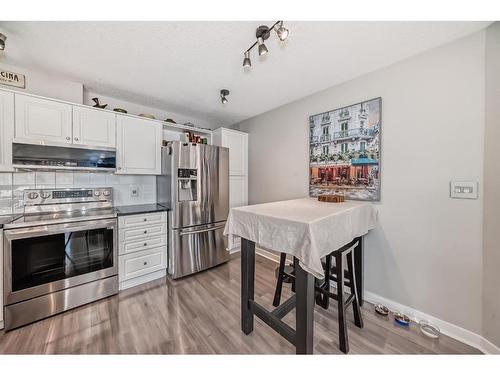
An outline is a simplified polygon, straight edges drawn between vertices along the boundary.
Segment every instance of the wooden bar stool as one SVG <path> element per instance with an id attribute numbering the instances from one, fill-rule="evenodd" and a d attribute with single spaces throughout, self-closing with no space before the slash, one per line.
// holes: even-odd
<path id="1" fill-rule="evenodd" d="M 345 316 L 347 309 L 352 303 L 355 325 L 361 328 L 363 327 L 363 323 L 357 289 L 353 256 L 353 250 L 361 239 L 357 238 L 348 244 L 326 256 L 323 265 L 325 276 L 323 280 L 316 279 L 316 304 L 328 310 L 329 305 L 329 299 L 331 298 L 337 301 L 338 310 L 339 332 L 339 347 L 342 352 L 348 353 L 349 349 L 347 328 L 347 324 Z M 280 265 L 278 271 L 277 283 L 273 303 L 274 306 L 279 306 L 283 282 L 286 277 L 294 279 L 293 272 L 285 272 L 286 254 L 282 253 L 280 259 Z M 337 293 L 330 292 L 330 281 L 334 281 L 337 286 Z M 345 299 L 344 286 L 348 286 L 350 290 L 350 295 Z M 347 270 L 344 270 L 344 264 L 343 259 L 345 255 L 347 262 Z M 332 264 L 332 260 L 335 260 L 335 265 Z"/>

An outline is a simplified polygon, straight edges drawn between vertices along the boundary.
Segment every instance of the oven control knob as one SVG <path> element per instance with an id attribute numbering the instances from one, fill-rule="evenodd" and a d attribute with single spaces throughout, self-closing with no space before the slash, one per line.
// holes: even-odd
<path id="1" fill-rule="evenodd" d="M 28 198 L 30 199 L 34 199 L 38 198 L 39 194 L 38 196 L 38 193 L 34 192 L 32 192 L 28 194 Z"/>
<path id="2" fill-rule="evenodd" d="M 101 195 L 101 191 L 95 191 L 94 194 L 95 196 L 99 197 Z"/>
<path id="3" fill-rule="evenodd" d="M 108 196 L 112 193 L 108 190 L 105 190 L 103 193 L 104 196 Z"/>
<path id="4" fill-rule="evenodd" d="M 40 194 L 43 199 L 45 199 L 50 198 L 51 194 L 47 192 L 43 192 Z"/>

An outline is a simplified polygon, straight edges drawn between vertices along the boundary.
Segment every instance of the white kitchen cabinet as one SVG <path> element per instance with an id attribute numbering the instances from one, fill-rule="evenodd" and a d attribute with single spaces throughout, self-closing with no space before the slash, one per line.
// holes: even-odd
<path id="1" fill-rule="evenodd" d="M 230 207 L 233 208 L 248 205 L 248 134 L 243 132 L 224 128 L 219 128 L 213 131 L 212 139 L 214 145 L 221 146 L 229 148 L 229 195 Z M 232 236 L 228 236 L 228 248 L 233 249 L 239 247 L 239 239 Z"/>
<path id="2" fill-rule="evenodd" d="M 248 175 L 248 134 L 246 133 L 230 129 L 223 128 L 219 128 L 214 131 L 213 139 L 214 137 L 214 144 L 229 148 L 230 158 L 230 175 Z"/>
<path id="3" fill-rule="evenodd" d="M 3 329 L 4 325 L 3 320 L 3 229 L 0 229 L 0 329 Z"/>
<path id="4" fill-rule="evenodd" d="M 47 143 L 72 144 L 72 105 L 55 101 L 19 94 L 15 94 L 15 141 L 33 141 L 41 143 Z"/>
<path id="5" fill-rule="evenodd" d="M 157 212 L 152 213 L 120 216 L 118 220 L 118 245 L 119 289 L 122 290 L 166 276 L 167 262 L 167 212 Z"/>
<path id="6" fill-rule="evenodd" d="M 160 122 L 120 115 L 117 115 L 117 133 L 116 156 L 117 174 L 142 174 L 157 175 L 161 174 L 161 157 L 162 125 Z"/>
<path id="7" fill-rule="evenodd" d="M 12 164 L 12 142 L 14 135 L 14 94 L 10 92 L 0 91 L 0 172 L 6 172 L 13 171 Z"/>
<path id="8" fill-rule="evenodd" d="M 247 191 L 248 187 L 247 176 L 242 176 L 236 175 L 238 176 L 231 175 L 229 178 L 230 208 L 244 206 L 248 205 L 248 193 Z"/>
<path id="9" fill-rule="evenodd" d="M 116 114 L 108 111 L 100 110 L 88 107 L 73 106 L 73 143 L 77 145 L 82 145 L 100 147 L 106 147 L 115 148 L 116 144 Z"/>

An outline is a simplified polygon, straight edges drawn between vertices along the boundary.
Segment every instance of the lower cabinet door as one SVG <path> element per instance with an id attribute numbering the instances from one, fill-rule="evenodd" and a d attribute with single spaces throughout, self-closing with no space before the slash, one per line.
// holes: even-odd
<path id="1" fill-rule="evenodd" d="M 123 255 L 119 257 L 119 280 L 120 282 L 161 270 L 166 268 L 166 251 L 165 247 L 161 247 L 148 250 L 139 251 L 134 253 Z"/>

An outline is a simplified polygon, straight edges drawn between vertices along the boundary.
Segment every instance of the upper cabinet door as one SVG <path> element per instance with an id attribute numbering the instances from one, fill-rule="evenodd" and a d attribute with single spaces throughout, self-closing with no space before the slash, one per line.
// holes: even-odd
<path id="1" fill-rule="evenodd" d="M 114 148 L 116 145 L 116 134 L 115 130 L 116 114 L 111 112 L 76 106 L 73 106 L 73 143 L 79 145 L 102 147 L 109 147 Z"/>
<path id="2" fill-rule="evenodd" d="M 0 172 L 13 171 L 12 164 L 12 142 L 14 135 L 14 94 L 10 92 L 0 91 Z"/>
<path id="3" fill-rule="evenodd" d="M 161 153 L 162 131 L 162 124 L 158 122 L 145 119 L 140 119 L 121 115 L 117 115 L 117 137 L 116 154 L 117 174 L 146 174 L 157 175 L 161 174 Z"/>
<path id="4" fill-rule="evenodd" d="M 229 162 L 230 175 L 246 175 L 248 171 L 248 163 L 247 159 L 248 151 L 248 135 L 245 133 L 226 130 L 222 131 L 222 145 L 229 148 Z"/>
<path id="5" fill-rule="evenodd" d="M 72 144 L 72 105 L 58 102 L 19 94 L 15 94 L 15 138 L 19 140 L 29 140 L 41 142 L 51 142 L 68 144 Z"/>

